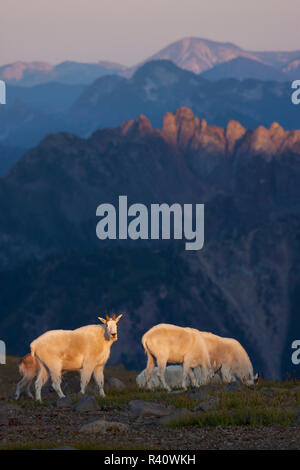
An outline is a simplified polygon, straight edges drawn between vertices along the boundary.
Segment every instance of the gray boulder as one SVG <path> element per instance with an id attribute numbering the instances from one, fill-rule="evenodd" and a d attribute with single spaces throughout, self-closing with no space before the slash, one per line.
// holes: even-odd
<path id="1" fill-rule="evenodd" d="M 183 408 L 179 409 L 177 409 L 167 416 L 161 417 L 159 421 L 161 425 L 167 425 L 177 421 L 182 421 L 180 420 L 188 419 L 194 416 L 195 416 L 194 413 L 187 409 Z"/>
<path id="2" fill-rule="evenodd" d="M 122 381 L 115 377 L 110 377 L 106 382 L 105 386 L 111 389 L 121 390 L 125 389 L 125 385 Z"/>
<path id="3" fill-rule="evenodd" d="M 129 413 L 134 416 L 153 416 L 160 417 L 169 415 L 175 408 L 173 407 L 166 407 L 165 405 L 153 402 L 146 402 L 142 400 L 134 400 L 129 402 Z"/>
<path id="4" fill-rule="evenodd" d="M 194 408 L 194 411 L 207 411 L 216 410 L 218 403 L 219 403 L 219 399 L 215 397 L 213 397 L 208 400 L 202 402 Z"/>
<path id="5" fill-rule="evenodd" d="M 85 395 L 72 407 L 72 410 L 77 412 L 80 411 L 92 411 L 99 410 L 99 406 L 95 398 L 96 397 Z"/>
<path id="6" fill-rule="evenodd" d="M 127 424 L 116 422 L 107 421 L 102 419 L 98 419 L 100 420 L 95 420 L 89 423 L 84 425 L 80 428 L 79 432 L 84 433 L 105 433 L 113 430 L 114 431 L 124 432 L 128 431 L 129 427 Z"/>
<path id="7" fill-rule="evenodd" d="M 72 402 L 70 397 L 69 396 L 65 396 L 67 397 L 59 398 L 56 402 L 56 406 L 59 408 L 70 408 L 72 406 Z"/>

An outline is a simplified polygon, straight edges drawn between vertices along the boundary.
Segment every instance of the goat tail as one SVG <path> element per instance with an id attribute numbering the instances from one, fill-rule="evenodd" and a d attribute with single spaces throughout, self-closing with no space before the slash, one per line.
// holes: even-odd
<path id="1" fill-rule="evenodd" d="M 147 344 L 147 338 L 144 336 L 146 336 L 145 334 L 142 338 L 142 343 L 146 354 L 148 358 L 148 367 L 150 366 L 151 368 L 154 367 L 155 363 L 155 358 L 153 354 L 150 350 Z"/>
<path id="2" fill-rule="evenodd" d="M 24 358 L 22 358 L 19 363 L 18 365 L 18 369 L 21 376 L 25 376 L 24 375 L 26 371 L 25 365 L 23 359 Z"/>

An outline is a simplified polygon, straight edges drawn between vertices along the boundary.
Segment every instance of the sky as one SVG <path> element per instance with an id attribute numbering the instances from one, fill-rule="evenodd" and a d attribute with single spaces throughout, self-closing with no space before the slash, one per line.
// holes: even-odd
<path id="1" fill-rule="evenodd" d="M 232 42 L 247 50 L 291 50 L 300 49 L 300 0 L 128 0 L 1 0 L 0 9 L 0 64 L 12 63 L 18 60 L 27 61 L 35 60 L 56 63 L 66 60 L 74 60 L 84 62 L 96 62 L 100 60 L 109 60 L 129 66 L 135 64 L 151 55 L 170 43 L 187 36 L 200 37 L 217 41 Z"/>

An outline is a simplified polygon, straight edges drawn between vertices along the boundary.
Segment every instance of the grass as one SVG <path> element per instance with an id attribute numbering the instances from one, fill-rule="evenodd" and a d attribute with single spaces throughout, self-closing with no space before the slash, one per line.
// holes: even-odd
<path id="1" fill-rule="evenodd" d="M 284 412 L 275 408 L 260 409 L 244 408 L 235 411 L 226 410 L 210 411 L 189 417 L 176 419 L 172 420 L 167 426 L 173 428 L 189 426 L 194 426 L 196 425 L 201 427 L 212 426 L 222 426 L 220 427 L 245 425 L 256 426 L 261 426 L 278 425 L 285 426 L 292 425 L 295 421 L 295 417 L 293 413 L 289 411 Z"/>
<path id="2" fill-rule="evenodd" d="M 122 444 L 118 446 L 110 445 L 105 441 L 96 443 L 91 441 L 84 440 L 80 440 L 75 442 L 55 442 L 51 441 L 42 443 L 38 441 L 33 441 L 25 443 L 19 444 L 7 444 L 3 446 L 0 446 L 0 450 L 49 450 L 64 446 L 72 447 L 78 450 L 156 450 L 155 446 L 151 448 L 143 446 L 126 446 Z"/>
<path id="3" fill-rule="evenodd" d="M 172 395 L 165 391 L 160 390 L 154 391 L 150 391 L 139 389 L 135 387 L 131 389 L 126 389 L 121 391 L 113 390 L 109 390 L 105 398 L 101 397 L 97 397 L 97 402 L 102 406 L 123 407 L 133 400 L 140 400 L 158 402 L 163 404 L 167 406 L 173 405 L 177 408 L 186 408 L 191 409 L 196 406 L 199 402 L 199 400 L 192 399 L 188 397 L 185 393 L 176 394 Z"/>

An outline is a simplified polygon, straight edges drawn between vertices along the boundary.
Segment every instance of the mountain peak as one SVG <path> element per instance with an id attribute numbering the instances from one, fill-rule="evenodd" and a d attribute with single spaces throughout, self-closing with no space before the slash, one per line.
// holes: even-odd
<path id="1" fill-rule="evenodd" d="M 145 115 L 140 115 L 138 119 L 124 122 L 120 129 L 122 135 L 141 137 L 153 135 L 159 135 L 170 145 L 178 150 L 189 150 L 218 155 L 227 155 L 232 156 L 236 154 L 245 155 L 260 155 L 268 158 L 290 152 L 300 154 L 300 130 L 296 131 L 285 131 L 279 123 L 273 122 L 269 129 L 261 125 L 253 130 L 248 130 L 239 122 L 235 120 L 230 120 L 225 128 L 213 125 L 208 125 L 205 119 L 198 118 L 189 107 L 181 106 L 173 113 L 169 112 L 165 113 L 163 117 L 161 130 L 153 129 L 149 119 Z"/>

